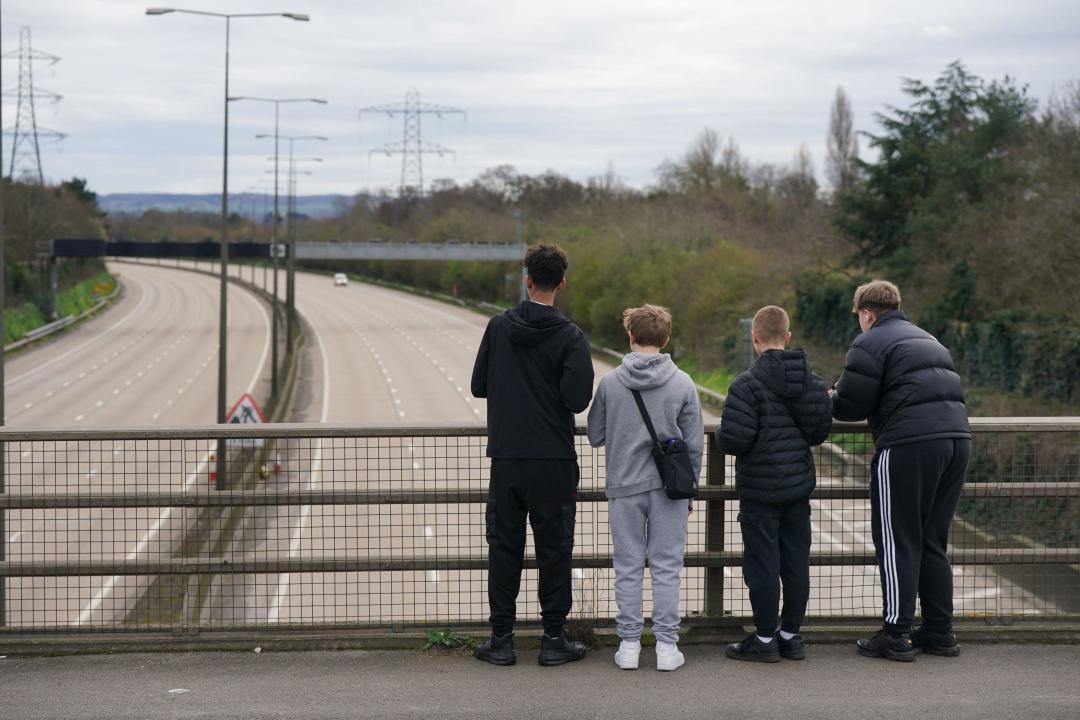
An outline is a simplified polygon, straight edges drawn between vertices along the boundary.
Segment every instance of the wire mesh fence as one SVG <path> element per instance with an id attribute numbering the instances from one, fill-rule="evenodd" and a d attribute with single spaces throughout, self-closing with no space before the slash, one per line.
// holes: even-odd
<path id="1" fill-rule="evenodd" d="M 316 425 L 133 430 L 2 430 L 4 483 L 0 490 L 0 573 L 4 632 L 165 629 L 177 631 L 247 627 L 426 626 L 485 622 L 488 611 L 484 510 L 489 472 L 483 427 L 366 429 Z M 957 615 L 989 618 L 1080 617 L 1080 422 L 987 421 L 976 423 L 973 463 L 951 537 Z M 874 619 L 880 616 L 880 584 L 870 532 L 869 476 L 874 450 L 865 426 L 843 426 L 815 453 L 819 486 L 812 501 L 811 619 Z M 690 518 L 679 609 L 686 618 L 750 618 L 751 610 L 741 574 L 741 544 L 732 460 L 708 443 L 703 489 Z M 579 435 L 577 443 L 581 473 L 574 556 L 572 617 L 608 621 L 616 614 L 604 485 L 604 457 Z M 522 621 L 539 619 L 535 564 L 527 559 L 517 611 Z M 645 611 L 651 610 L 646 574 Z"/>

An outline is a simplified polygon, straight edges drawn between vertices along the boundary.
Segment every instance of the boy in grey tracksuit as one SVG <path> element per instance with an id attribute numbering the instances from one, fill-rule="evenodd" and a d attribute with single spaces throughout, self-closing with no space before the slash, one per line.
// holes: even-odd
<path id="1" fill-rule="evenodd" d="M 637 669 L 643 625 L 642 600 L 644 564 L 648 556 L 653 594 L 653 628 L 657 641 L 657 669 L 671 671 L 685 663 L 677 647 L 680 614 L 678 608 L 680 581 L 690 501 L 668 499 L 651 453 L 653 443 L 631 391 L 639 390 L 659 440 L 680 438 L 687 444 L 695 473 L 700 473 L 704 438 L 703 420 L 695 386 L 689 375 L 677 368 L 669 355 L 659 353 L 670 337 L 671 315 L 664 308 L 648 305 L 623 312 L 631 348 L 619 367 L 600 381 L 588 417 L 588 437 L 593 447 L 606 446 L 606 495 L 609 500 L 609 525 L 613 540 L 618 633 L 622 641 L 614 661 L 623 669 Z"/>

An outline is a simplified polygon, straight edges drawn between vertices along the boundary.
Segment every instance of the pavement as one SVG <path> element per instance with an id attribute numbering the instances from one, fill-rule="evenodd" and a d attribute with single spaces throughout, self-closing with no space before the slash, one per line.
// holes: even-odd
<path id="1" fill-rule="evenodd" d="M 644 649 L 641 670 L 630 672 L 614 667 L 611 648 L 594 651 L 582 663 L 546 669 L 535 665 L 534 650 L 522 650 L 516 667 L 498 668 L 461 656 L 443 656 L 421 651 L 382 651 L 143 654 L 0 659 L 0 713 L 6 720 L 106 718 L 289 718 L 483 718 L 556 720 L 560 718 L 630 719 L 635 718 L 827 718 L 928 717 L 952 720 L 1009 718 L 1076 719 L 1080 713 L 1080 645 L 965 644 L 960 658 L 921 656 L 912 664 L 860 658 L 849 644 L 808 646 L 806 661 L 765 665 L 727 660 L 720 645 L 684 647 L 687 664 L 672 674 L 655 672 L 653 651 Z"/>

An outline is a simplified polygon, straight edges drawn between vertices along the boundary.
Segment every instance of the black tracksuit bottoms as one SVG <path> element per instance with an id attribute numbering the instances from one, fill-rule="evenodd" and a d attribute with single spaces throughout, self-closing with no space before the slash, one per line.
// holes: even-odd
<path id="1" fill-rule="evenodd" d="M 951 567 L 947 555 L 948 533 L 961 494 L 971 453 L 971 440 L 946 438 L 922 441 L 878 449 L 874 457 L 871 487 L 872 531 L 883 591 L 883 624 L 886 631 L 895 635 L 910 632 L 914 620 L 916 597 L 920 598 L 924 628 L 935 633 L 951 633 L 953 608 Z"/>
<path id="2" fill-rule="evenodd" d="M 782 504 L 770 504 L 740 498 L 738 519 L 741 527 L 744 547 L 743 558 L 743 577 L 748 588 L 757 633 L 764 637 L 771 637 L 776 633 L 782 582 L 783 592 L 783 608 L 779 615 L 781 631 L 797 634 L 804 619 L 810 591 L 809 559 L 811 539 L 810 504 L 808 499 Z"/>
<path id="3" fill-rule="evenodd" d="M 493 458 L 491 462 L 491 478 L 486 509 L 486 537 L 489 547 L 489 568 L 488 589 L 491 625 L 494 633 L 501 635 L 512 631 L 516 617 L 516 599 L 519 592 L 526 540 L 526 519 L 531 524 L 539 574 L 538 593 L 544 632 L 552 636 L 560 635 L 572 605 L 571 565 L 576 519 L 576 504 L 579 467 L 575 459 L 517 459 Z"/>

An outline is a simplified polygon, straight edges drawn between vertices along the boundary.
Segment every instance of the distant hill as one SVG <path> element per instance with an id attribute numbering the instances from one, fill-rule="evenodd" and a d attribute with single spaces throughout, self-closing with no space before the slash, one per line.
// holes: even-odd
<path id="1" fill-rule="evenodd" d="M 216 194 L 115 193 L 98 195 L 98 204 L 104 212 L 111 214 L 140 215 L 148 210 L 205 212 L 214 213 L 220 212 L 221 196 Z M 344 195 L 311 195 L 296 197 L 296 209 L 298 213 L 317 218 L 333 217 L 352 204 L 353 197 Z M 272 213 L 273 196 L 250 193 L 230 193 L 229 200 L 230 211 L 246 215 Z M 285 197 L 280 197 L 279 202 L 280 212 L 285 213 Z"/>

